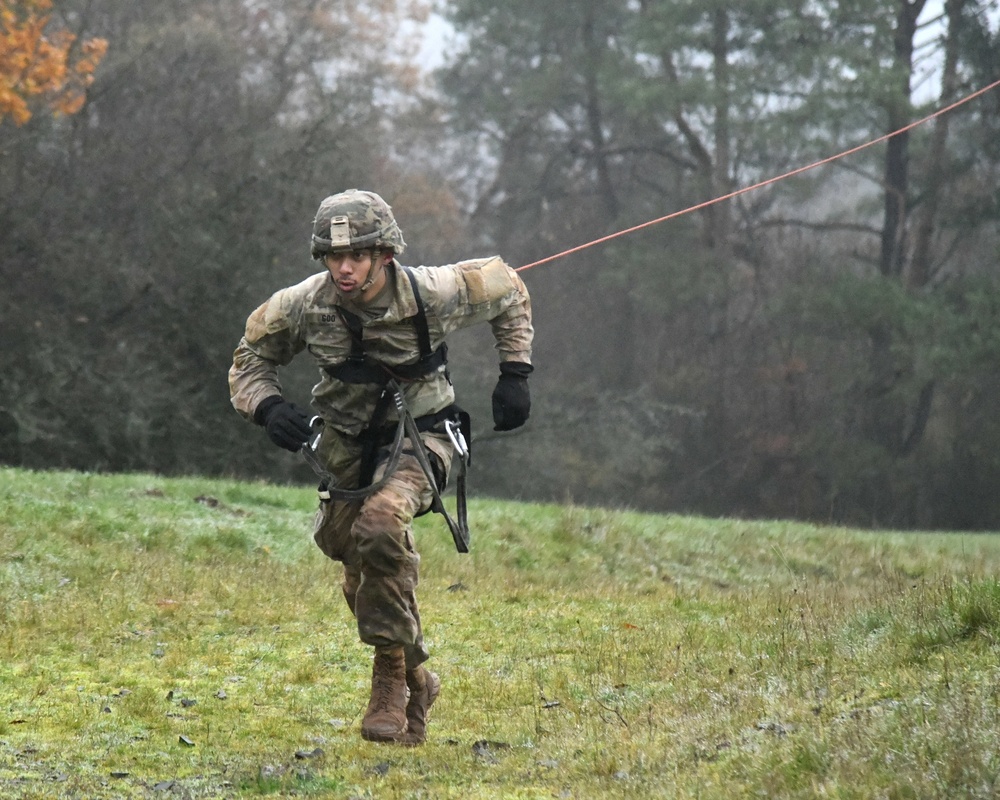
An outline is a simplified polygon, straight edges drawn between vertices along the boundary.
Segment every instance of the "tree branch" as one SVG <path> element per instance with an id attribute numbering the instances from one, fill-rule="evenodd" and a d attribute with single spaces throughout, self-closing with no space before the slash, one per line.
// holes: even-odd
<path id="1" fill-rule="evenodd" d="M 764 219 L 757 223 L 757 227 L 779 227 L 783 226 L 796 227 L 823 232 L 844 231 L 852 231 L 877 236 L 881 235 L 881 229 L 860 223 L 842 222 L 814 222 L 806 220 L 791 218 L 774 218 Z"/>

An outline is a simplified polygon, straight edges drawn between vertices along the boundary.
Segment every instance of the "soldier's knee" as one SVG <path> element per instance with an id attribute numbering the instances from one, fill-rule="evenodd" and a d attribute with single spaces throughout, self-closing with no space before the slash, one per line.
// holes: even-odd
<path id="1" fill-rule="evenodd" d="M 366 503 L 354 524 L 353 530 L 356 547 L 362 569 L 368 574 L 395 575 L 405 568 L 410 566 L 416 557 L 409 532 L 412 516 L 406 509 L 406 504 L 390 495 L 375 497 Z"/>
<path id="2" fill-rule="evenodd" d="M 404 510 L 402 503 L 394 502 L 391 498 L 379 496 L 366 503 L 354 523 L 353 532 L 360 548 L 362 540 L 375 539 L 388 535 L 397 540 L 409 525 L 412 519 Z"/>
<path id="3" fill-rule="evenodd" d="M 352 563 L 355 559 L 351 530 L 355 512 L 353 508 L 346 504 L 322 503 L 315 516 L 313 536 L 315 542 L 325 555 L 334 560 L 347 564 Z"/>

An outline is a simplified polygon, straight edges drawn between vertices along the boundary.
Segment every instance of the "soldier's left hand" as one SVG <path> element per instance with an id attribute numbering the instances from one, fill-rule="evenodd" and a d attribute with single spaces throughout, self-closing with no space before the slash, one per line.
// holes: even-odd
<path id="1" fill-rule="evenodd" d="M 519 362 L 505 362 L 500 365 L 501 374 L 492 396 L 493 417 L 496 431 L 506 431 L 515 429 L 523 425 L 529 417 L 531 404 L 527 378 L 533 369 L 532 365 Z"/>

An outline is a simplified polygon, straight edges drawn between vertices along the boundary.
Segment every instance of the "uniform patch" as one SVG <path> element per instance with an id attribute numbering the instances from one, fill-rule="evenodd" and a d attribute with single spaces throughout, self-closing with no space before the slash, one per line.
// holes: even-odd
<path id="1" fill-rule="evenodd" d="M 495 258 L 483 263 L 478 263 L 459 266 L 467 287 L 469 302 L 474 305 L 489 303 L 504 298 L 513 290 L 514 286 L 510 277 L 510 272 L 502 260 Z"/>
<path id="2" fill-rule="evenodd" d="M 273 296 L 254 311 L 248 319 L 245 334 L 246 340 L 250 343 L 258 342 L 267 335 L 287 329 L 289 325 L 289 321 L 286 315 L 281 311 L 281 303 Z"/>
<path id="3" fill-rule="evenodd" d="M 249 343 L 253 343 L 259 341 L 267 332 L 266 321 L 267 301 L 254 311 L 247 320 L 245 333 L 245 337 Z"/>

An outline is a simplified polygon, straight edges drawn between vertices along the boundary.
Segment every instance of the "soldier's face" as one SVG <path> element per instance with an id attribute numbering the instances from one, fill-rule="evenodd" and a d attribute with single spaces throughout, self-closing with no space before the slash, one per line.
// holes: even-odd
<path id="1" fill-rule="evenodd" d="M 373 269 L 378 269 L 392 259 L 392 254 L 388 252 L 375 254 L 373 250 L 366 250 L 329 253 L 324 256 L 323 262 L 333 279 L 339 290 L 349 297 L 368 281 Z M 377 281 L 373 289 L 381 288 Z"/>

